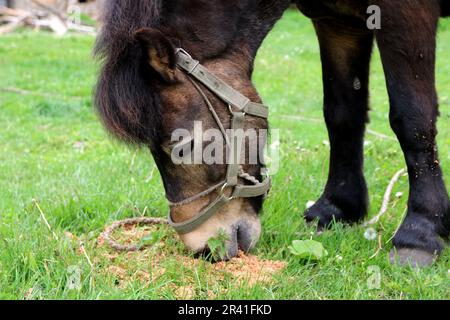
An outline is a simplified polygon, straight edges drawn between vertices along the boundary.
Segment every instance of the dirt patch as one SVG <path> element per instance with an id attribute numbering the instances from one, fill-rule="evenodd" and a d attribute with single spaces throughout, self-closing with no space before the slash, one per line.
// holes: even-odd
<path id="1" fill-rule="evenodd" d="M 116 241 L 123 244 L 139 243 L 144 238 L 149 238 L 156 242 L 152 246 L 144 250 L 136 252 L 117 252 L 110 248 L 101 236 L 97 240 L 97 254 L 94 260 L 99 272 L 105 275 L 115 277 L 118 286 L 125 287 L 131 283 L 137 281 L 143 285 L 149 285 L 164 278 L 167 283 L 166 287 L 177 299 L 191 299 L 197 296 L 199 290 L 199 281 L 205 282 L 203 287 L 213 288 L 207 290 L 206 297 L 212 299 L 216 297 L 218 293 L 225 293 L 229 285 L 251 287 L 260 284 L 271 285 L 277 281 L 273 277 L 287 266 L 286 262 L 261 259 L 254 255 L 247 255 L 242 252 L 236 257 L 227 262 L 211 263 L 207 261 L 190 257 L 184 252 L 178 236 L 167 226 L 128 226 L 115 232 L 113 236 Z"/>

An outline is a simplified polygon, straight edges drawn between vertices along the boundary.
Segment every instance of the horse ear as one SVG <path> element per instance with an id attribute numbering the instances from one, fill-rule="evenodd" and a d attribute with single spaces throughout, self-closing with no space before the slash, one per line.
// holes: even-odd
<path id="1" fill-rule="evenodd" d="M 176 52 L 175 48 L 169 39 L 159 30 L 148 28 L 144 28 L 135 32 L 134 37 L 141 44 L 143 49 L 146 51 L 150 67 L 156 71 L 167 82 L 176 82 Z"/>

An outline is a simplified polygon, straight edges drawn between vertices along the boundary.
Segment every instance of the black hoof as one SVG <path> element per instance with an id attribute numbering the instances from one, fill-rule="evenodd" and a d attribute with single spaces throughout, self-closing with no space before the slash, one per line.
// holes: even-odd
<path id="1" fill-rule="evenodd" d="M 329 227 L 334 220 L 338 221 L 343 219 L 343 214 L 341 210 L 336 206 L 329 201 L 325 199 L 321 199 L 315 204 L 310 208 L 306 210 L 305 214 L 305 218 L 308 223 L 313 223 L 318 222 L 318 232 L 324 231 L 322 229 Z"/>
<path id="2" fill-rule="evenodd" d="M 354 223 L 359 221 L 365 216 L 366 212 L 365 205 L 361 206 L 356 206 L 356 209 L 351 209 L 349 205 L 348 208 L 343 209 L 339 206 L 324 198 L 321 198 L 317 203 L 310 208 L 306 210 L 305 214 L 305 218 L 308 223 L 313 223 L 318 222 L 318 233 L 323 232 L 323 230 L 329 228 L 334 221 L 338 222 L 340 221 L 348 223 Z"/>
<path id="3" fill-rule="evenodd" d="M 408 256 L 412 258 L 411 263 L 420 266 L 420 265 L 424 266 L 432 264 L 436 257 L 440 255 L 444 248 L 444 243 L 436 231 L 437 228 L 435 223 L 430 221 L 426 218 L 412 212 L 411 211 L 393 238 L 393 242 L 394 246 L 398 252 L 400 265 L 408 264 L 407 260 Z"/>
<path id="4" fill-rule="evenodd" d="M 404 248 L 396 250 L 395 249 L 390 252 L 390 263 L 393 265 L 406 266 L 410 266 L 414 268 L 421 268 L 431 266 L 436 261 L 438 257 L 436 254 L 432 254 L 426 251 L 415 249 Z"/>

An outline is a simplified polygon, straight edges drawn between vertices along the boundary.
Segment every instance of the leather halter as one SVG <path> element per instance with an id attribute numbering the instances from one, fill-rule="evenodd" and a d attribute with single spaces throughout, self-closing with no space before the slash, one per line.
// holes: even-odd
<path id="1" fill-rule="evenodd" d="M 202 84 L 229 106 L 229 110 L 231 117 L 231 129 L 233 133 L 237 130 L 244 129 L 246 115 L 268 119 L 268 108 L 262 104 L 251 102 L 250 99 L 240 93 L 214 75 L 198 61 L 194 59 L 183 49 L 177 49 L 177 66 L 186 73 L 196 89 L 198 90 L 207 105 L 222 133 L 228 146 L 232 151 L 228 160 L 226 179 L 220 183 L 194 196 L 177 203 L 171 203 L 170 207 L 186 205 L 193 202 L 217 190 L 219 194 L 217 198 L 208 205 L 200 212 L 192 218 L 186 221 L 178 223 L 174 222 L 169 211 L 168 222 L 179 234 L 185 234 L 193 231 L 199 227 L 223 208 L 228 203 L 234 199 L 239 198 L 250 198 L 267 195 L 271 186 L 271 182 L 266 168 L 261 168 L 261 175 L 265 177 L 261 183 L 254 177 L 244 172 L 239 163 L 240 156 L 236 160 L 238 150 L 241 150 L 234 139 L 230 140 L 218 115 L 210 101 L 196 81 Z M 239 184 L 239 178 L 250 181 L 253 185 Z M 229 196 L 225 192 L 229 188 L 233 188 Z"/>

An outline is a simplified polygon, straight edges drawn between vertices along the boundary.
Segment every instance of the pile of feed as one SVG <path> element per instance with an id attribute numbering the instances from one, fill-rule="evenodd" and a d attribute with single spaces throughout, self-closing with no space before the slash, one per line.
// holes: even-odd
<path id="1" fill-rule="evenodd" d="M 144 250 L 133 252 L 118 252 L 108 246 L 101 235 L 97 240 L 97 255 L 94 260 L 99 272 L 115 277 L 118 286 L 125 287 L 136 280 L 144 285 L 152 283 L 164 277 L 177 279 L 168 285 L 176 298 L 190 299 L 196 296 L 196 283 L 200 272 L 202 280 L 206 281 L 207 286 L 215 288 L 223 293 L 230 285 L 252 287 L 258 284 L 270 284 L 276 282 L 274 276 L 286 267 L 286 262 L 261 259 L 253 255 L 247 255 L 242 252 L 236 257 L 227 262 L 211 263 L 203 259 L 197 259 L 187 256 L 183 249 L 181 242 L 173 231 L 166 225 L 141 226 L 129 225 L 118 230 L 112 235 L 115 241 L 124 244 L 142 243 L 142 239 L 146 239 L 144 244 L 149 246 Z M 207 293 L 209 298 L 213 298 L 217 295 L 212 291 Z"/>
<path id="2" fill-rule="evenodd" d="M 231 261 L 217 263 L 212 266 L 215 271 L 221 271 L 230 273 L 235 278 L 237 282 L 246 284 L 252 286 L 260 282 L 264 282 L 267 283 L 273 281 L 274 274 L 283 270 L 286 266 L 286 262 L 281 261 L 263 260 L 253 255 L 246 255 L 244 252 L 240 251 L 237 257 L 230 260 Z"/>

